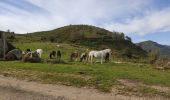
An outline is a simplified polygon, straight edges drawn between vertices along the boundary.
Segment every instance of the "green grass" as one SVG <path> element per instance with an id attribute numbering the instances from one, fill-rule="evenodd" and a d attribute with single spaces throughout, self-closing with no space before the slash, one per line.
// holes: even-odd
<path id="1" fill-rule="evenodd" d="M 170 76 L 170 71 L 164 71 L 166 72 L 156 70 L 151 68 L 150 66 L 146 65 L 143 68 L 137 66 L 139 65 L 128 63 L 130 64 L 118 64 L 110 63 L 101 65 L 99 64 L 85 64 L 77 62 L 69 64 L 56 64 L 36 63 L 25 63 L 17 61 L 7 62 L 0 61 L 0 74 L 2 74 L 6 76 L 11 76 L 26 79 L 37 81 L 40 81 L 46 83 L 59 83 L 67 85 L 80 86 L 80 87 L 85 86 L 87 86 L 94 87 L 100 90 L 105 92 L 110 91 L 112 86 L 115 84 L 117 79 L 132 79 L 136 80 L 141 81 L 146 84 L 157 84 L 161 85 L 170 86 L 170 82 L 169 78 Z"/>

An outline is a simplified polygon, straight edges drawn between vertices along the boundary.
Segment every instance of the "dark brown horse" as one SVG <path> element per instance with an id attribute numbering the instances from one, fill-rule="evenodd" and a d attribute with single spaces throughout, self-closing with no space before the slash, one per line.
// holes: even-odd
<path id="1" fill-rule="evenodd" d="M 57 52 L 57 60 L 60 61 L 61 57 L 61 53 L 59 49 Z"/>
<path id="2" fill-rule="evenodd" d="M 106 53 L 105 60 L 105 62 L 109 62 L 110 61 L 109 57 L 110 59 L 110 53 Z"/>
<path id="3" fill-rule="evenodd" d="M 56 57 L 56 51 L 54 51 L 50 52 L 50 56 L 49 54 L 50 59 L 52 59 Z"/>
<path id="4" fill-rule="evenodd" d="M 70 61 L 77 61 L 78 57 L 79 57 L 79 53 L 78 52 L 74 52 L 72 53 L 71 53 L 70 57 Z"/>

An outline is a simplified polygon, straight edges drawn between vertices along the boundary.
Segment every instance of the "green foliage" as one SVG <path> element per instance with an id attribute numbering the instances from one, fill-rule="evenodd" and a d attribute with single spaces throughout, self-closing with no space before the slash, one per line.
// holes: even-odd
<path id="1" fill-rule="evenodd" d="M 126 40 L 131 42 L 132 40 L 130 37 L 126 36 L 125 38 Z"/>
<path id="2" fill-rule="evenodd" d="M 170 62 L 169 64 L 170 60 L 170 59 L 161 57 L 157 60 L 156 61 L 154 64 L 157 69 L 166 70 L 166 69 L 170 69 Z"/>
<path id="3" fill-rule="evenodd" d="M 149 58 L 149 62 L 150 64 L 154 64 L 160 57 L 160 55 L 159 50 L 151 50 L 151 52 L 150 50 L 148 54 Z"/>
<path id="4" fill-rule="evenodd" d="M 124 49 L 124 50 L 122 54 L 124 56 L 128 57 L 130 60 L 132 57 L 132 53 L 130 49 L 128 48 Z"/>

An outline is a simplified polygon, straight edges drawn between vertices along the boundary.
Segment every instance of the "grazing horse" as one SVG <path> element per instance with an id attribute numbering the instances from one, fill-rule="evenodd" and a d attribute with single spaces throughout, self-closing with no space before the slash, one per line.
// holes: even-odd
<path id="1" fill-rule="evenodd" d="M 75 52 L 71 53 L 70 57 L 70 61 L 73 61 L 76 60 L 76 62 L 79 55 L 78 52 Z"/>
<path id="2" fill-rule="evenodd" d="M 57 52 L 57 60 L 59 60 L 60 62 L 61 57 L 61 53 L 59 49 Z"/>
<path id="3" fill-rule="evenodd" d="M 26 52 L 31 52 L 31 49 L 27 49 Z"/>
<path id="4" fill-rule="evenodd" d="M 85 52 L 81 54 L 80 58 L 80 62 L 85 61 L 86 61 L 88 54 L 89 53 Z"/>
<path id="5" fill-rule="evenodd" d="M 26 53 L 22 59 L 22 61 L 27 62 L 40 62 L 41 60 L 41 58 L 40 58 L 38 53 L 35 51 L 31 52 Z"/>
<path id="6" fill-rule="evenodd" d="M 56 56 L 56 51 L 54 51 L 50 52 L 50 56 L 49 54 L 50 59 L 57 57 Z"/>
<path id="7" fill-rule="evenodd" d="M 109 62 L 110 61 L 109 57 L 110 59 L 110 54 L 108 53 L 106 53 L 105 60 L 105 62 Z"/>
<path id="8" fill-rule="evenodd" d="M 38 54 L 40 58 L 41 58 L 43 51 L 42 49 L 37 49 L 36 51 Z"/>
<path id="9" fill-rule="evenodd" d="M 88 56 L 89 56 L 89 59 L 91 62 L 93 62 L 93 59 L 95 57 L 95 58 L 100 58 L 101 65 L 102 64 L 104 58 L 106 58 L 106 56 L 108 56 L 108 54 L 111 55 L 111 49 L 105 49 L 105 50 L 101 50 L 101 51 L 90 51 Z M 105 60 L 106 60 L 106 59 Z"/>
<path id="10" fill-rule="evenodd" d="M 29 52 L 31 52 L 31 49 L 26 49 L 26 51 L 22 51 L 22 55 L 24 55 L 28 53 Z"/>

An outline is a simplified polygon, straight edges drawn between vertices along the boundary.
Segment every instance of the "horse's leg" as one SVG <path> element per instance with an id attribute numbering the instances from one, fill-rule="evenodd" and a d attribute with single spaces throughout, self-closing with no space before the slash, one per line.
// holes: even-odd
<path id="1" fill-rule="evenodd" d="M 91 64 L 91 54 L 89 57 L 89 61 Z"/>
<path id="2" fill-rule="evenodd" d="M 90 60 L 90 56 L 88 55 L 86 59 L 87 64 Z"/>
<path id="3" fill-rule="evenodd" d="M 91 62 L 92 64 L 93 62 L 93 56 L 90 56 Z"/>
<path id="4" fill-rule="evenodd" d="M 88 61 L 88 57 L 89 57 L 88 55 L 85 59 L 85 63 L 89 62 Z"/>
<path id="5" fill-rule="evenodd" d="M 101 59 L 101 63 L 102 65 L 103 58 L 102 56 Z"/>
<path id="6" fill-rule="evenodd" d="M 92 57 L 92 62 L 93 64 L 95 59 L 93 55 Z"/>

